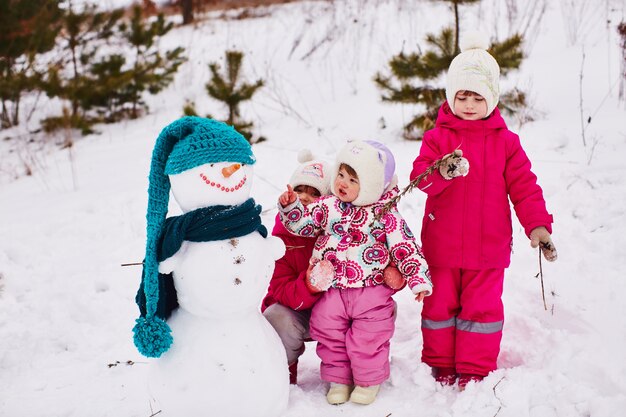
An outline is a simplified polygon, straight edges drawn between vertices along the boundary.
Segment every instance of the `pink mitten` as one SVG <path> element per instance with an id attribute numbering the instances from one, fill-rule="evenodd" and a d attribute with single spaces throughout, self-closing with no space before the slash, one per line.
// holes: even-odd
<path id="1" fill-rule="evenodd" d="M 308 270 L 306 277 L 306 284 L 311 293 L 317 293 L 325 291 L 330 287 L 334 278 L 334 267 L 328 260 L 316 261 L 314 260 Z"/>
<path id="2" fill-rule="evenodd" d="M 386 285 L 392 289 L 396 290 L 400 290 L 405 286 L 406 282 L 396 266 L 390 263 L 383 271 L 383 281 Z"/>

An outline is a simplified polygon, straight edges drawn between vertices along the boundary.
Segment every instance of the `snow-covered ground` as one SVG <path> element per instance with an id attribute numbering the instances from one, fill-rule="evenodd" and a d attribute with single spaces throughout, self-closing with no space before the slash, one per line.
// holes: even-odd
<path id="1" fill-rule="evenodd" d="M 140 262 L 144 253 L 147 178 L 152 148 L 160 130 L 181 115 L 184 100 L 194 100 L 199 113 L 225 116 L 224 109 L 203 91 L 209 76 L 208 62 L 222 61 L 225 48 L 237 48 L 245 53 L 244 66 L 248 79 L 265 78 L 266 84 L 252 103 L 242 105 L 244 118 L 255 122 L 256 130 L 270 140 L 253 147 L 258 160 L 252 196 L 265 207 L 264 223 L 272 225 L 275 201 L 297 163 L 296 152 L 305 146 L 330 159 L 347 138 L 380 140 L 390 146 L 396 157 L 401 186 L 405 185 L 420 143 L 401 140 L 401 127 L 415 111 L 409 106 L 382 104 L 372 78 L 396 52 L 424 47 L 424 35 L 452 22 L 452 14 L 444 3 L 402 0 L 345 0 L 295 3 L 256 11 L 263 16 L 245 20 L 207 19 L 194 27 L 177 28 L 163 39 L 162 47 L 184 46 L 190 55 L 170 89 L 148 100 L 152 111 L 144 119 L 97 127 L 102 133 L 77 141 L 72 150 L 36 150 L 3 140 L 0 148 L 0 416 L 132 416 L 147 417 L 158 411 L 144 386 L 150 362 L 135 350 L 131 330 L 138 312 L 134 300 L 141 273 L 139 267 L 120 267 L 121 263 Z M 521 69 L 502 81 L 505 89 L 516 85 L 528 91 L 537 121 L 521 125 L 509 118 L 509 128 L 519 133 L 555 218 L 553 238 L 561 257 L 555 264 L 542 263 L 548 311 L 542 303 L 538 256 L 516 223 L 514 256 L 506 278 L 504 299 L 506 318 L 498 371 L 465 391 L 437 386 L 421 362 L 420 304 L 415 303 L 407 290 L 396 295 L 399 311 L 391 353 L 391 377 L 372 406 L 327 405 L 312 342 L 301 361 L 299 386 L 291 387 L 287 417 L 326 416 L 533 416 L 622 416 L 626 407 L 626 308 L 621 296 L 626 292 L 626 194 L 625 190 L 626 114 L 624 102 L 618 101 L 621 53 L 615 27 L 626 15 L 626 0 L 517 1 L 485 0 L 479 5 L 461 7 L 463 28 L 480 27 L 503 38 L 515 29 L 528 27 L 527 57 Z M 400 210 L 418 236 L 425 197 L 416 192 L 401 200 Z M 518 16 L 509 20 L 505 3 L 517 3 Z M 21 176 L 25 160 L 34 168 L 33 176 Z M 0 136 L 20 135 L 19 127 Z M 211 381 L 206 382 L 207 395 L 211 395 Z M 178 214 L 172 201 L 171 214 Z"/>

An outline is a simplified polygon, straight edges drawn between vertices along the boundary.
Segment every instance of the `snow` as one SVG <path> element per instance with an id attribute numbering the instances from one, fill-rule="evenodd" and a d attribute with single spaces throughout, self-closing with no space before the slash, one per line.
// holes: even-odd
<path id="1" fill-rule="evenodd" d="M 0 387 L 0 416 L 148 416 L 160 411 L 145 389 L 153 360 L 144 358 L 133 347 L 131 330 L 138 312 L 133 299 L 142 273 L 137 266 L 120 267 L 121 263 L 140 262 L 144 252 L 148 170 L 154 141 L 163 127 L 180 116 L 185 99 L 194 100 L 199 113 L 225 117 L 224 109 L 206 95 L 203 87 L 209 77 L 208 62 L 222 61 L 225 48 L 237 48 L 245 52 L 244 70 L 249 81 L 262 77 L 267 83 L 253 103 L 242 105 L 242 113 L 268 141 L 253 146 L 257 161 L 251 195 L 265 208 L 264 223 L 270 228 L 275 214 L 275 201 L 297 164 L 297 152 L 305 146 L 330 159 L 347 138 L 381 140 L 395 153 L 401 186 L 405 185 L 420 143 L 401 140 L 401 127 L 415 111 L 411 106 L 383 104 L 372 79 L 394 53 L 424 47 L 423 36 L 451 23 L 452 15 L 443 3 L 396 0 L 347 0 L 343 2 L 303 2 L 257 10 L 261 17 L 244 20 L 218 20 L 215 13 L 194 27 L 177 28 L 163 39 L 161 47 L 185 46 L 190 57 L 169 89 L 148 100 L 151 112 L 142 119 L 98 127 L 102 134 L 78 140 L 69 151 L 48 146 L 37 149 L 27 146 L 25 126 L 1 134 L 21 139 L 0 142 Z M 461 393 L 454 388 L 437 386 L 421 361 L 420 306 L 406 289 L 395 296 L 399 314 L 391 347 L 391 376 L 372 405 L 327 405 L 312 342 L 301 359 L 299 385 L 290 387 L 288 410 L 280 417 L 337 416 L 449 417 L 454 416 L 619 416 L 626 407 L 626 308 L 620 296 L 625 293 L 626 231 L 623 152 L 626 148 L 625 104 L 618 99 L 621 53 L 615 27 L 624 18 L 626 0 L 597 1 L 592 9 L 582 0 L 554 2 L 518 1 L 518 15 L 509 19 L 502 1 L 485 0 L 479 5 L 461 7 L 463 27 L 483 27 L 502 37 L 529 23 L 527 55 L 522 68 L 502 82 L 504 90 L 516 85 L 528 91 L 537 120 L 520 125 L 515 117 L 507 120 L 511 129 L 520 134 L 555 220 L 553 239 L 560 255 L 557 263 L 542 263 L 547 309 L 543 308 L 537 251 L 531 249 L 520 225 L 514 222 L 514 255 L 506 274 L 504 300 L 506 318 L 498 371 Z M 399 210 L 418 236 L 425 196 L 415 192 L 402 199 Z M 33 176 L 21 175 L 26 162 L 34 168 Z M 219 387 L 207 385 L 205 395 L 213 395 Z M 540 20 L 530 10 L 545 8 Z M 272 386 L 258 387 L 270 396 Z"/>

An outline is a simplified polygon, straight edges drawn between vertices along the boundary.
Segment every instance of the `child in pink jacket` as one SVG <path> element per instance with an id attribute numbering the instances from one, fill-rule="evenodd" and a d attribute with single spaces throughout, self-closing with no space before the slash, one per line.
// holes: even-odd
<path id="1" fill-rule="evenodd" d="M 298 236 L 286 231 L 278 214 L 272 234 L 282 239 L 286 247 L 285 255 L 276 262 L 274 272 L 261 307 L 263 314 L 274 328 L 281 339 L 286 351 L 291 384 L 296 384 L 298 360 L 305 350 L 304 342 L 310 340 L 309 323 L 312 305 L 320 298 L 321 293 L 310 290 L 306 283 L 306 277 L 312 268 L 310 261 L 315 241 L 315 236 Z M 315 160 L 309 150 L 302 150 L 298 156 L 299 165 L 288 181 L 304 207 L 321 197 L 330 194 L 330 179 L 329 164 L 322 160 Z"/>
<path id="2" fill-rule="evenodd" d="M 383 215 L 383 208 L 398 192 L 393 155 L 383 144 L 371 141 L 351 141 L 339 151 L 331 178 L 332 194 L 304 207 L 290 187 L 279 199 L 281 220 L 287 229 L 301 236 L 319 236 L 314 247 L 312 261 L 315 265 L 307 282 L 312 291 L 322 292 L 321 297 L 313 307 L 310 323 L 311 337 L 318 342 L 317 352 L 321 360 L 321 378 L 331 383 L 326 400 L 333 405 L 349 401 L 366 405 L 374 401 L 380 386 L 389 376 L 389 342 L 394 332 L 394 289 L 382 284 L 386 282 L 384 269 L 393 261 L 419 302 L 432 292 L 432 287 L 421 251 L 406 223 L 394 206 Z"/>
<path id="3" fill-rule="evenodd" d="M 499 99 L 499 65 L 486 50 L 487 42 L 478 35 L 467 39 L 461 53 L 452 61 L 447 74 L 446 99 L 439 111 L 435 128 L 425 133 L 419 155 L 414 162 L 410 178 L 414 180 L 428 170 L 434 162 L 448 156 L 445 162 L 419 182 L 418 187 L 427 194 L 421 237 L 425 259 L 428 263 L 433 284 L 437 291 L 425 301 L 422 313 L 423 346 L 422 361 L 431 366 L 436 380 L 450 386 L 458 380 L 461 391 L 469 381 L 479 381 L 496 368 L 502 334 L 504 315 L 501 297 L 503 289 L 504 269 L 509 266 L 512 243 L 512 228 L 509 198 L 533 248 L 541 245 L 545 258 L 551 261 L 557 258 L 551 239 L 553 217 L 547 212 L 541 189 L 517 135 L 509 131 L 496 106 Z"/>

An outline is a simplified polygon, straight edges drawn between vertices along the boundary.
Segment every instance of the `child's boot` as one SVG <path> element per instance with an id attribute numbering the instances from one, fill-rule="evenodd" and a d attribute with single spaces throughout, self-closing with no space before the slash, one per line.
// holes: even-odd
<path id="1" fill-rule="evenodd" d="M 329 404 L 335 405 L 340 404 L 347 402 L 350 397 L 350 393 L 352 389 L 351 385 L 336 383 L 331 382 L 329 390 L 326 397 Z"/>
<path id="2" fill-rule="evenodd" d="M 366 387 L 360 386 L 356 386 L 350 397 L 350 402 L 366 405 L 371 404 L 375 400 L 380 388 L 380 385 L 374 385 Z"/>
<path id="3" fill-rule="evenodd" d="M 451 367 L 432 367 L 432 373 L 436 381 L 441 384 L 445 386 L 450 386 L 455 384 L 457 377 L 456 369 Z"/>
<path id="4" fill-rule="evenodd" d="M 293 385 L 297 385 L 297 374 L 298 360 L 295 361 L 295 362 L 288 366 L 289 374 L 289 383 Z"/>
<path id="5" fill-rule="evenodd" d="M 469 382 L 479 382 L 483 380 L 485 376 L 474 374 L 461 373 L 460 375 L 459 373 L 459 390 L 463 392 Z"/>

